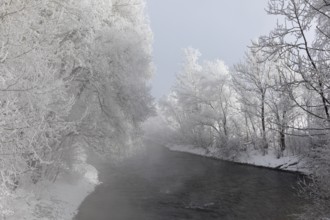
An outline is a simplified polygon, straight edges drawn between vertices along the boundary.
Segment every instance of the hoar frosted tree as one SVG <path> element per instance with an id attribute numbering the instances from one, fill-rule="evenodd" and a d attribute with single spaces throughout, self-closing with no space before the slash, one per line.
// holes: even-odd
<path id="1" fill-rule="evenodd" d="M 2 0 L 0 4 L 0 114 L 1 120 L 0 137 L 0 216 L 4 217 L 12 214 L 11 203 L 15 202 L 15 191 L 45 180 L 55 181 L 62 171 L 70 167 L 74 147 L 80 145 L 105 153 L 119 155 L 120 152 L 128 152 L 131 147 L 139 144 L 140 124 L 148 117 L 152 107 L 152 100 L 149 93 L 148 82 L 153 70 L 150 59 L 152 35 L 144 11 L 145 2 L 141 0 L 99 0 L 70 1 L 30 0 Z"/>
<path id="2" fill-rule="evenodd" d="M 177 81 L 171 93 L 166 99 L 161 102 L 162 111 L 172 126 L 179 131 L 183 142 L 208 149 L 210 147 L 227 148 L 228 145 L 227 140 L 232 136 L 233 122 L 232 118 L 233 114 L 232 107 L 233 97 L 233 91 L 229 85 L 230 81 L 230 77 L 228 67 L 220 60 L 200 62 L 199 58 L 201 54 L 198 50 L 191 48 L 184 49 L 184 61 L 180 72 L 177 77 Z"/>
<path id="3" fill-rule="evenodd" d="M 278 24 L 275 28 L 269 35 L 260 37 L 257 43 L 252 46 L 255 51 L 262 51 L 265 55 L 265 59 L 279 61 L 283 64 L 281 68 L 290 73 L 289 75 L 283 75 L 283 80 L 279 85 L 286 88 L 291 100 L 305 115 L 305 123 L 292 126 L 292 130 L 303 132 L 299 135 L 309 139 L 310 150 L 307 155 L 313 172 L 312 178 L 314 182 L 310 185 L 308 194 L 314 199 L 315 205 L 308 209 L 304 218 L 309 219 L 316 219 L 330 216 L 329 209 L 329 203 L 330 191 L 328 185 L 330 176 L 329 169 L 330 165 L 328 161 L 330 157 L 329 142 L 330 99 L 329 95 L 330 81 L 329 75 L 330 15 L 330 2 L 327 0 L 318 0 L 314 1 L 306 0 L 270 0 L 269 5 L 267 10 L 269 14 L 280 16 L 284 18 L 284 22 Z"/>

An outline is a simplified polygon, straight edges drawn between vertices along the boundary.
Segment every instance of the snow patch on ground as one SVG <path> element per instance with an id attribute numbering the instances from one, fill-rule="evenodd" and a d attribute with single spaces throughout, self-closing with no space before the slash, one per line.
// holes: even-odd
<path id="1" fill-rule="evenodd" d="M 284 156 L 280 158 L 276 158 L 276 153 L 270 150 L 267 155 L 263 155 L 257 151 L 252 151 L 241 153 L 241 155 L 235 158 L 231 159 L 225 158 L 221 156 L 216 148 L 209 148 L 207 149 L 203 148 L 199 148 L 192 145 L 167 145 L 168 148 L 173 151 L 185 152 L 193 154 L 225 160 L 234 162 L 239 163 L 253 165 L 255 166 L 271 168 L 308 174 L 310 173 L 308 168 L 305 162 L 301 157 L 295 156 Z"/>
<path id="2" fill-rule="evenodd" d="M 173 151 L 184 152 L 185 152 L 198 155 L 207 156 L 208 156 L 207 150 L 203 148 L 198 148 L 192 145 L 170 145 L 166 146 L 171 150 Z"/>
<path id="3" fill-rule="evenodd" d="M 77 148 L 76 155 L 76 159 L 73 165 L 73 169 L 59 176 L 55 183 L 47 182 L 46 181 L 33 186 L 29 189 L 22 189 L 17 192 L 14 200 L 13 201 L 13 209 L 14 213 L 15 214 L 5 219 L 12 220 L 70 220 L 75 216 L 79 206 L 86 197 L 94 190 L 95 186 L 99 184 L 97 170 L 92 166 L 86 163 L 87 156 L 85 152 L 82 148 Z"/>
<path id="4" fill-rule="evenodd" d="M 237 157 L 237 162 L 249 164 L 259 166 L 273 168 L 290 171 L 298 172 L 308 174 L 309 170 L 305 162 L 302 157 L 296 156 L 284 156 L 280 158 L 277 158 L 276 153 L 272 151 L 269 151 L 268 154 L 264 155 L 261 154 L 257 151 L 249 151 L 251 152 L 241 155 L 238 159 Z"/>

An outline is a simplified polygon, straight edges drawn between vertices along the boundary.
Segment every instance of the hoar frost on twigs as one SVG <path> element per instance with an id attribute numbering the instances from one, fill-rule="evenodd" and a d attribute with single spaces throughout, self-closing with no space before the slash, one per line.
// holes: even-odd
<path id="1" fill-rule="evenodd" d="M 101 1 L 91 0 L 79 1 L 21 0 L 15 1 L 5 0 L 0 2 L 0 114 L 1 120 L 0 133 L 0 197 L 1 203 L 0 214 L 5 216 L 11 213 L 9 203 L 14 200 L 15 191 L 46 179 L 54 181 L 62 170 L 69 168 L 73 146 L 78 142 L 102 152 L 112 152 L 117 153 L 137 143 L 140 132 L 139 125 L 149 114 L 151 107 L 151 100 L 147 83 L 153 70 L 150 59 L 152 35 L 144 15 L 144 0 L 120 1 Z"/>

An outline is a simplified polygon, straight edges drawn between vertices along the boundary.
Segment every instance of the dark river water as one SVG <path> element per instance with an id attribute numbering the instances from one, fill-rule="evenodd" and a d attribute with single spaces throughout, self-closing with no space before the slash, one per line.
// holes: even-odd
<path id="1" fill-rule="evenodd" d="M 297 182 L 301 177 L 296 174 L 276 171 L 248 166 L 244 166 L 231 163 L 178 152 L 172 152 L 164 148 L 152 148 L 145 153 L 137 155 L 115 166 L 111 165 L 102 165 L 100 171 L 100 178 L 103 183 L 97 187 L 93 193 L 89 195 L 81 205 L 75 220 L 181 220 L 185 219 L 194 220 L 222 219 L 227 220 L 245 219 L 250 220 L 276 220 L 294 219 L 294 214 L 300 212 L 304 202 L 296 193 Z"/>

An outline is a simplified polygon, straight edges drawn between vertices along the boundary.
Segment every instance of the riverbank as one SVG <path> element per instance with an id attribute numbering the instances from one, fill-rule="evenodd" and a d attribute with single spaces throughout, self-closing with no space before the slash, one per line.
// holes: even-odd
<path id="1" fill-rule="evenodd" d="M 306 175 L 310 173 L 305 161 L 301 157 L 295 156 L 284 156 L 280 158 L 277 158 L 275 152 L 270 150 L 267 155 L 263 155 L 257 151 L 248 151 L 242 152 L 238 155 L 234 157 L 224 158 L 221 154 L 218 149 L 212 148 L 204 149 L 206 148 L 200 148 L 190 145 L 166 145 L 166 147 L 172 151 L 184 152 L 198 155 L 213 158 L 224 160 L 241 164 L 272 169 L 294 172 L 300 173 Z"/>
<path id="2" fill-rule="evenodd" d="M 43 181 L 31 186 L 30 187 L 18 190 L 10 202 L 11 214 L 5 219 L 10 220 L 18 220 L 16 219 L 25 220 L 37 219 L 52 220 L 71 220 L 77 212 L 79 206 L 83 201 L 94 189 L 99 183 L 97 170 L 92 166 L 86 162 L 87 158 L 86 152 L 81 148 L 77 148 L 75 160 L 71 167 L 71 169 L 64 172 L 59 175 L 55 182 Z"/>

